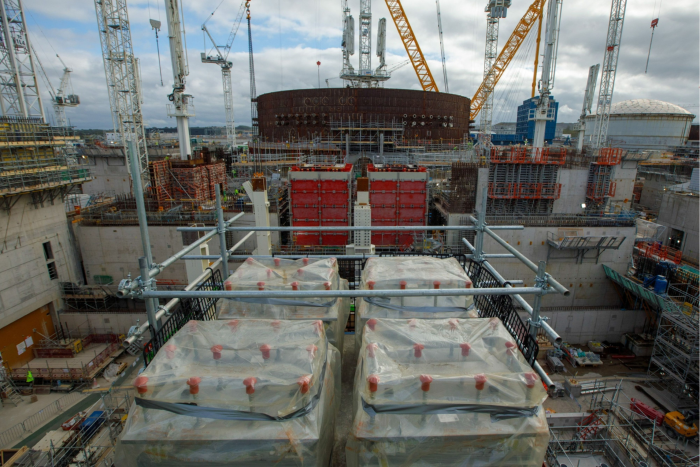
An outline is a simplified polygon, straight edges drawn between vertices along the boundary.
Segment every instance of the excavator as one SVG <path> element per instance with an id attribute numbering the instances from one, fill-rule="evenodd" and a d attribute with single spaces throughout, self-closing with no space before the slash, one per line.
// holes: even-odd
<path id="1" fill-rule="evenodd" d="M 664 415 L 663 423 L 670 437 L 698 441 L 698 427 L 697 423 L 698 419 L 698 415 L 697 410 L 684 415 L 678 411 L 669 412 Z"/>

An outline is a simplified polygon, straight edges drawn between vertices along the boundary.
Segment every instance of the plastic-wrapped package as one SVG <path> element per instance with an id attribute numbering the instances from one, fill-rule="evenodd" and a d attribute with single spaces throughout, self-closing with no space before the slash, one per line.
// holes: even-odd
<path id="1" fill-rule="evenodd" d="M 297 260 L 288 260 L 280 258 L 269 258 L 261 259 L 247 258 L 224 283 L 226 289 L 231 290 L 349 290 L 348 282 L 339 276 L 336 258 L 319 259 L 315 258 L 305 258 Z M 324 322 L 329 342 L 342 352 L 344 333 L 350 310 L 350 302 L 348 298 L 327 299 L 318 297 L 300 300 L 290 299 L 228 299 L 218 300 L 218 319 L 245 319 L 250 318 L 300 320 L 320 320 Z"/>
<path id="2" fill-rule="evenodd" d="M 228 321 L 190 322 L 160 350 L 149 367 L 133 381 L 138 393 L 129 415 L 124 432 L 118 442 L 115 466 L 183 466 L 202 465 L 213 466 L 262 464 L 324 466 L 328 464 L 333 444 L 334 423 L 338 408 L 340 391 L 340 354 L 328 341 L 319 321 L 232 320 Z"/>
<path id="3" fill-rule="evenodd" d="M 405 257 L 374 257 L 368 259 L 362 275 L 361 289 L 387 290 L 410 289 L 440 289 L 471 288 L 473 283 L 455 258 L 442 259 L 424 256 L 407 256 Z M 452 318 L 477 318 L 478 314 L 473 305 L 473 296 L 444 296 L 442 297 L 402 297 L 358 299 L 356 305 L 356 345 L 360 344 L 364 326 L 369 319 L 384 318 L 416 318 L 429 319 Z"/>
<path id="4" fill-rule="evenodd" d="M 377 319 L 373 326 L 365 329 L 356 373 L 353 400 L 354 421 L 346 448 L 348 466 L 381 465 L 450 465 L 541 466 L 549 440 L 549 430 L 541 404 L 547 397 L 539 377 L 528 365 L 508 332 L 498 319 L 452 319 L 427 320 L 413 319 Z"/>

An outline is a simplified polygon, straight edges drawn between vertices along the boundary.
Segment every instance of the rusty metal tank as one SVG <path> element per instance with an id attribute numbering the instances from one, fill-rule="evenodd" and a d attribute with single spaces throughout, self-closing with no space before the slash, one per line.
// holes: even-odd
<path id="1" fill-rule="evenodd" d="M 469 130 L 470 98 L 452 94 L 399 89 L 337 88 L 322 88 L 273 92 L 258 96 L 257 101 L 259 128 L 260 136 L 270 141 L 281 141 L 296 138 L 311 138 L 315 136 L 328 136 L 331 130 L 331 122 L 379 123 L 403 125 L 405 139 L 453 140 L 461 139 Z"/>

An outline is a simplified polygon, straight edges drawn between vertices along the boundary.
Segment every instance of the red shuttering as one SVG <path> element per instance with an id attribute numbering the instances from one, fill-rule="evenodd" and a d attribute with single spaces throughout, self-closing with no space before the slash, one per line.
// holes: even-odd
<path id="1" fill-rule="evenodd" d="M 291 226 L 349 226 L 352 165 L 348 164 L 344 166 L 308 166 L 296 167 L 290 172 Z M 350 243 L 348 232 L 295 232 L 295 244 L 300 245 L 344 246 Z"/>
<path id="2" fill-rule="evenodd" d="M 369 199 L 372 210 L 372 226 L 421 226 L 425 225 L 427 191 L 426 193 L 427 173 L 425 168 L 416 166 L 382 166 L 369 164 L 368 169 L 368 174 L 370 189 Z M 414 240 L 412 232 L 403 233 L 392 231 L 373 231 L 372 236 L 372 243 L 378 246 L 399 246 L 412 244 Z"/>

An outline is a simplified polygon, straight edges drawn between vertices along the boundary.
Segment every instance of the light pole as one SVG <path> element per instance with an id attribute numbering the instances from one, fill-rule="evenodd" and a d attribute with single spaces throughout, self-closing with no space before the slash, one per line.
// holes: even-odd
<path id="1" fill-rule="evenodd" d="M 319 61 L 317 61 L 318 73 L 318 86 L 319 90 L 321 88 L 320 77 L 320 68 L 321 62 Z"/>

